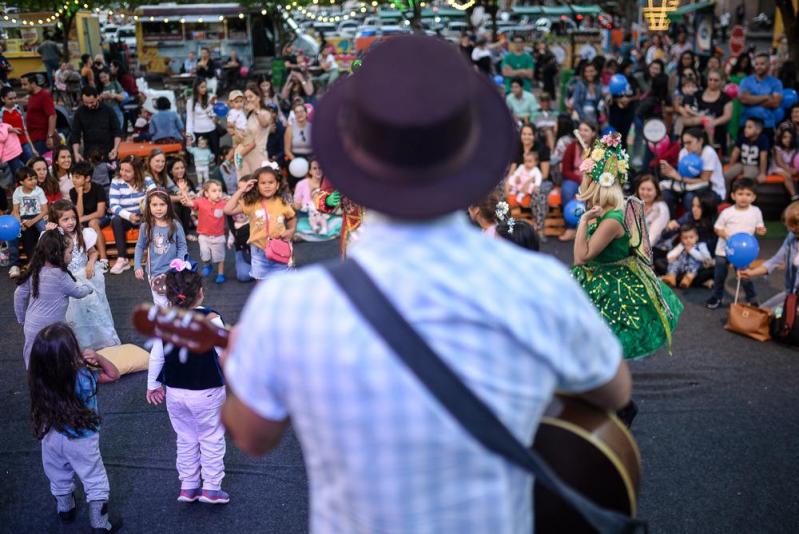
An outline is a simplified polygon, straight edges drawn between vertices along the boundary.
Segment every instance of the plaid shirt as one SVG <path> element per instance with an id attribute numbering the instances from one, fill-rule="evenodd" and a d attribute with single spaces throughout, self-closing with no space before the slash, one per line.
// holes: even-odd
<path id="1" fill-rule="evenodd" d="M 302 445 L 310 483 L 312 532 L 349 533 L 530 532 L 533 520 L 531 502 L 532 476 L 486 450 L 461 428 L 365 322 L 321 267 L 311 267 L 271 278 L 257 287 L 243 313 L 239 340 L 225 367 L 228 383 L 240 400 L 267 420 L 291 419 Z M 364 235 L 351 252 L 412 326 L 522 441 L 530 444 L 540 418 L 555 389 L 578 392 L 595 388 L 613 378 L 620 361 L 620 345 L 566 269 L 553 258 L 528 252 L 506 242 L 485 237 L 459 214 L 422 225 L 389 221 L 370 212 Z"/>

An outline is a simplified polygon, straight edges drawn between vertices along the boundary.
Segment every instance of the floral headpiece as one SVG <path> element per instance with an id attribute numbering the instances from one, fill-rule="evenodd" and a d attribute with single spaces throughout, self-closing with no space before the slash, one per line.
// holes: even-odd
<path id="1" fill-rule="evenodd" d="M 621 146 L 621 137 L 619 133 L 614 132 L 605 135 L 595 142 L 594 147 L 580 165 L 580 171 L 587 174 L 595 182 L 604 187 L 609 187 L 616 183 L 623 184 L 628 180 L 629 162 L 629 154 Z"/>

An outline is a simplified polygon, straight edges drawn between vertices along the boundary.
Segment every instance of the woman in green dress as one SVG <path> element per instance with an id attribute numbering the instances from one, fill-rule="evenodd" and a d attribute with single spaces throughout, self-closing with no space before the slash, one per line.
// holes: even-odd
<path id="1" fill-rule="evenodd" d="M 580 219 L 574 246 L 574 265 L 572 272 L 622 344 L 624 357 L 628 360 L 645 357 L 665 345 L 669 345 L 683 306 L 675 294 L 656 277 L 651 267 L 651 256 L 642 205 L 635 199 L 625 199 L 621 188 L 628 176 L 629 155 L 621 148 L 619 134 L 609 134 L 598 140 L 581 166 L 584 176 L 577 199 L 586 202 L 588 209 Z"/>

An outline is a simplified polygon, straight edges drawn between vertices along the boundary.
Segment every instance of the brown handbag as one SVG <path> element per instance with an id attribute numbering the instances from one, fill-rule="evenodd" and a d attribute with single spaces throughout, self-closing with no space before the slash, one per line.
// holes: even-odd
<path id="1" fill-rule="evenodd" d="M 738 299 L 741 281 L 739 277 L 736 292 L 735 301 L 730 307 L 730 314 L 724 329 L 761 341 L 767 341 L 771 339 L 770 330 L 771 315 L 769 311 L 758 307 L 747 304 L 739 304 Z"/>

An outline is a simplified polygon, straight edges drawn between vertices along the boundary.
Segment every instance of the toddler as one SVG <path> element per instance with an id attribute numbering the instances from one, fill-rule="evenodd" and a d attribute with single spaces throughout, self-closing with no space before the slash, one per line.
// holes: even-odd
<path id="1" fill-rule="evenodd" d="M 713 290 L 712 295 L 705 304 L 708 309 L 717 309 L 722 303 L 725 282 L 728 270 L 728 261 L 726 257 L 726 240 L 733 235 L 744 232 L 753 235 L 766 235 L 766 229 L 760 209 L 752 205 L 756 198 L 754 180 L 747 178 L 740 178 L 732 185 L 732 198 L 735 204 L 722 211 L 714 225 L 714 229 L 719 238 L 716 247 L 716 255 Z M 757 306 L 755 288 L 750 280 L 743 280 L 742 285 L 746 295 L 747 303 Z"/>
<path id="2" fill-rule="evenodd" d="M 203 353 L 189 353 L 183 364 L 180 360 L 180 349 L 164 350 L 163 341 L 155 341 L 150 354 L 146 400 L 152 404 L 161 404 L 165 399 L 169 417 L 177 437 L 177 466 L 181 487 L 177 500 L 181 502 L 201 502 L 211 504 L 224 504 L 229 502 L 229 495 L 220 488 L 224 475 L 225 431 L 221 421 L 221 411 L 226 398 L 224 379 L 219 362 L 220 348 L 212 349 Z M 219 314 L 212 309 L 201 306 L 204 299 L 201 276 L 194 272 L 190 263 L 175 259 L 175 266 L 166 274 L 166 296 L 171 306 L 187 309 L 203 315 L 215 325 L 223 328 L 224 324 Z"/>
<path id="3" fill-rule="evenodd" d="M 39 236 L 45 229 L 48 206 L 46 197 L 42 188 L 38 186 L 38 179 L 36 173 L 28 167 L 23 167 L 16 172 L 17 187 L 12 194 L 12 215 L 20 221 L 20 227 L 23 250 L 30 261 Z M 20 276 L 18 249 L 18 239 L 9 241 L 12 266 L 8 274 L 12 279 Z"/>
<path id="4" fill-rule="evenodd" d="M 208 181 L 210 176 L 210 166 L 213 160 L 213 154 L 208 147 L 208 139 L 204 136 L 199 136 L 198 138 L 196 147 L 187 147 L 187 151 L 192 154 L 194 160 L 195 170 L 197 178 L 197 183 L 201 185 Z"/>
<path id="5" fill-rule="evenodd" d="M 708 267 L 714 263 L 706 243 L 699 241 L 699 234 L 697 229 L 692 223 L 685 223 L 680 228 L 680 243 L 667 254 L 668 264 L 667 275 L 660 278 L 671 287 L 679 286 L 685 288 L 690 287 L 702 267 Z"/>
<path id="6" fill-rule="evenodd" d="M 218 284 L 225 282 L 224 270 L 225 250 L 225 225 L 224 208 L 226 201 L 223 197 L 221 183 L 215 180 L 209 180 L 202 186 L 202 196 L 192 199 L 184 192 L 181 199 L 183 205 L 195 209 L 198 214 L 198 230 L 201 259 L 204 265 L 202 272 L 203 277 L 210 276 L 213 268 L 212 264 L 217 264 L 217 274 L 214 282 Z"/>
<path id="7" fill-rule="evenodd" d="M 538 155 L 533 151 L 524 154 L 523 165 L 518 167 L 514 173 L 507 179 L 505 189 L 505 194 L 508 201 L 512 206 L 529 207 L 531 203 L 532 196 L 538 191 L 543 180 L 543 176 L 538 166 Z"/>
<path id="8" fill-rule="evenodd" d="M 228 132 L 234 140 L 235 145 L 239 143 L 243 137 L 245 133 L 247 122 L 247 118 L 244 109 L 244 94 L 239 90 L 230 91 L 228 98 L 229 111 L 226 119 Z"/>
<path id="9" fill-rule="evenodd" d="M 50 490 L 55 499 L 59 519 L 66 524 L 75 520 L 76 512 L 74 475 L 81 481 L 89 508 L 89 518 L 93 533 L 110 533 L 114 528 L 108 518 L 109 481 L 101 456 L 99 442 L 100 417 L 97 408 L 97 384 L 114 381 L 120 377 L 117 368 L 103 356 L 90 349 L 81 352 L 72 330 L 61 321 L 48 326 L 38 333 L 33 344 L 28 378 L 34 435 L 42 442 L 42 461 L 45 473 L 50 482 Z"/>

